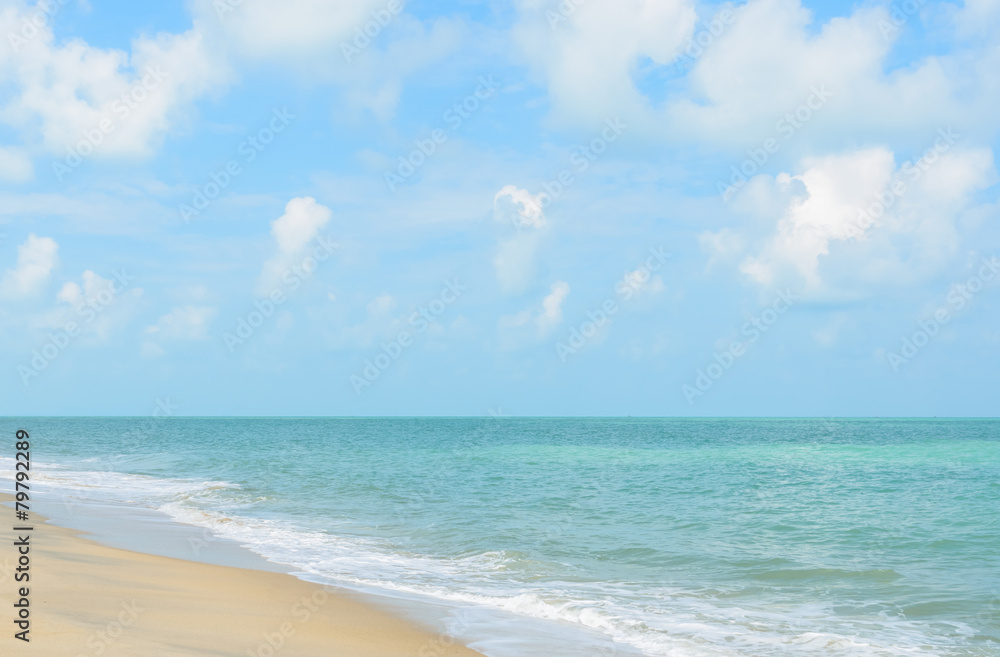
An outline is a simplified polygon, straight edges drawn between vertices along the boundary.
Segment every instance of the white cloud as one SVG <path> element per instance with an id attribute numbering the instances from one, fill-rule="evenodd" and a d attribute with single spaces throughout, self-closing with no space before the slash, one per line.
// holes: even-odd
<path id="1" fill-rule="evenodd" d="M 670 63 L 695 24 L 696 16 L 692 2 L 685 0 L 619 0 L 611 2 L 563 3 L 576 9 L 563 20 L 557 4 L 522 0 L 520 4 L 521 16 L 513 31 L 514 39 L 529 60 L 535 73 L 546 82 L 556 115 L 563 119 L 598 122 L 621 113 L 623 107 L 639 107 L 645 103 L 632 78 L 640 62 L 644 57 L 660 65 Z"/>
<path id="2" fill-rule="evenodd" d="M 543 337 L 548 335 L 562 322 L 562 305 L 570 290 L 569 284 L 560 281 L 552 285 L 550 294 L 545 297 L 542 302 L 543 311 L 535 320 L 538 329 L 539 335 Z"/>
<path id="3" fill-rule="evenodd" d="M 275 239 L 279 252 L 288 254 L 297 255 L 318 235 L 318 231 L 331 219 L 331 213 L 329 209 L 319 204 L 311 197 L 291 199 L 286 206 L 284 215 L 272 222 L 272 228 L 271 232 Z"/>
<path id="4" fill-rule="evenodd" d="M 506 185 L 494 196 L 494 218 L 505 225 L 513 226 L 515 230 L 513 236 L 500 240 L 494 262 L 495 272 L 502 291 L 509 294 L 523 293 L 533 281 L 535 276 L 537 254 L 547 222 L 541 204 L 541 194 L 534 195 L 513 185 Z"/>
<path id="5" fill-rule="evenodd" d="M 943 40 L 953 39 L 945 52 L 898 63 L 891 61 L 895 41 L 908 27 L 894 28 L 888 7 L 859 5 L 820 24 L 800 0 L 754 0 L 730 9 L 736 17 L 714 37 L 702 26 L 696 32 L 712 37 L 685 75 L 684 84 L 676 84 L 673 60 L 687 47 L 695 25 L 694 3 L 683 0 L 636 0 L 584 3 L 553 28 L 546 19 L 546 10 L 558 11 L 555 2 L 523 0 L 513 37 L 548 92 L 553 117 L 561 128 L 571 121 L 589 127 L 611 116 L 623 116 L 636 131 L 680 141 L 697 141 L 745 156 L 744 150 L 773 135 L 778 121 L 804 104 L 816 86 L 833 94 L 794 142 L 798 154 L 810 145 L 912 138 L 915 130 L 931 130 L 950 125 L 967 134 L 992 134 L 1000 125 L 1000 46 L 991 38 L 965 39 L 973 31 L 980 37 L 992 34 L 1000 16 L 996 0 L 971 0 L 961 9 L 952 8 L 953 21 L 947 21 L 947 8 L 934 7 L 935 16 L 907 15 L 907 22 L 936 21 Z"/>
<path id="6" fill-rule="evenodd" d="M 111 280 L 103 278 L 91 270 L 85 270 L 82 275 L 83 286 L 74 281 L 66 282 L 60 289 L 56 296 L 57 300 L 75 307 L 85 303 L 89 300 L 95 299 L 100 292 L 110 289 Z"/>
<path id="7" fill-rule="evenodd" d="M 559 281 L 551 285 L 549 294 L 544 297 L 540 305 L 520 311 L 512 315 L 501 316 L 498 321 L 502 349 L 515 349 L 521 346 L 548 337 L 561 324 L 563 317 L 563 304 L 570 291 L 570 286 L 565 282 Z"/>
<path id="8" fill-rule="evenodd" d="M 353 0 L 349 2 L 331 2 L 327 0 L 244 0 L 240 3 L 215 0 L 195 0 L 194 11 L 200 25 L 206 30 L 219 31 L 230 45 L 245 56 L 264 59 L 271 58 L 302 58 L 324 52 L 343 60 L 339 45 L 343 42 L 350 43 L 356 37 L 355 29 L 362 30 L 368 22 L 377 20 L 372 12 L 376 12 L 386 26 L 399 17 L 386 10 L 387 0 Z M 386 28 L 378 25 L 379 32 Z"/>
<path id="9" fill-rule="evenodd" d="M 972 34 L 979 33 L 990 34 L 992 30 L 995 30 L 1000 22 L 1000 0 L 964 0 L 962 8 L 956 13 L 955 22 L 962 34 Z"/>
<path id="10" fill-rule="evenodd" d="M 637 298 L 644 295 L 650 295 L 654 296 L 661 293 L 666 289 L 662 279 L 659 275 L 652 274 L 650 270 L 645 266 L 641 266 L 632 272 L 627 272 L 615 287 L 616 290 L 631 290 L 632 293 L 625 298 L 630 298 L 634 295 Z"/>
<path id="11" fill-rule="evenodd" d="M 881 61 L 892 43 L 879 32 L 878 22 L 886 13 L 880 9 L 859 9 L 849 18 L 834 18 L 817 32 L 810 33 L 811 12 L 801 6 L 799 0 L 757 0 L 737 9 L 735 23 L 708 47 L 690 73 L 691 96 L 668 103 L 667 117 L 679 135 L 682 131 L 715 140 L 736 140 L 752 128 L 758 134 L 807 100 L 812 86 L 822 85 L 835 95 L 830 104 L 846 102 L 847 96 L 856 96 L 854 87 L 863 85 L 870 94 L 881 83 Z M 906 114 L 917 114 L 912 107 Z"/>
<path id="12" fill-rule="evenodd" d="M 25 150 L 20 148 L 7 148 L 0 146 L 0 182 L 19 183 L 26 182 L 32 179 L 34 175 L 33 166 L 30 158 Z"/>
<path id="13" fill-rule="evenodd" d="M 406 13 L 403 0 L 354 0 L 350 2 L 323 0 L 242 0 L 239 4 L 231 0 L 194 0 L 195 26 L 205 34 L 206 40 L 241 64 L 279 66 L 309 84 L 332 82 L 345 85 L 345 93 L 334 111 L 353 121 L 359 111 L 369 111 L 379 119 L 388 120 L 394 113 L 402 93 L 404 79 L 411 74 L 443 59 L 463 46 L 479 44 L 469 34 L 472 27 L 460 18 L 440 17 L 424 21 Z"/>
<path id="14" fill-rule="evenodd" d="M 87 156 L 147 156 L 155 150 L 169 130 L 192 110 L 194 100 L 224 88 L 235 76 L 231 63 L 269 62 L 305 73 L 310 81 L 335 81 L 348 84 L 346 105 L 370 110 L 383 119 L 391 116 L 400 97 L 403 77 L 454 52 L 467 38 L 468 26 L 461 20 L 443 18 L 425 23 L 403 13 L 387 11 L 388 0 L 333 2 L 326 0 L 247 0 L 237 3 L 220 0 L 196 0 L 192 4 L 193 28 L 181 33 L 161 33 L 134 39 L 129 50 L 95 47 L 78 38 L 58 43 L 48 19 L 29 37 L 21 39 L 22 27 L 40 12 L 22 0 L 11 0 L 0 11 L 0 34 L 17 36 L 12 47 L 6 37 L 0 47 L 0 84 L 10 89 L 0 101 L 0 119 L 26 135 L 29 149 L 41 148 L 63 159 L 71 147 Z M 23 157 L 11 158 L 7 167 L 0 161 L 0 179 L 23 180 L 29 171 Z M 360 32 L 363 44 L 373 24 L 379 33 L 347 62 L 341 44 L 357 48 L 354 42 Z M 102 134 L 101 125 L 111 126 Z"/>
<path id="15" fill-rule="evenodd" d="M 120 50 L 94 47 L 77 38 L 58 45 L 47 22 L 32 36 L 11 47 L 0 48 L 0 83 L 11 88 L 0 108 L 0 120 L 21 130 L 37 128 L 43 148 L 61 155 L 91 135 L 95 155 L 148 155 L 167 131 L 173 121 L 189 109 L 191 102 L 228 80 L 228 71 L 222 59 L 209 53 L 201 33 L 194 29 L 181 34 L 162 33 L 154 37 L 140 37 L 133 41 L 130 54 Z M 37 13 L 22 2 L 15 2 L 0 13 L 0 33 L 21 35 L 23 24 Z M 102 134 L 99 128 L 103 122 L 112 129 Z"/>
<path id="16" fill-rule="evenodd" d="M 237 58 L 255 63 L 280 64 L 311 81 L 350 82 L 346 100 L 352 110 L 362 106 L 384 119 L 392 114 L 399 97 L 402 78 L 456 51 L 464 43 L 475 44 L 468 36 L 469 27 L 463 20 L 445 17 L 422 21 L 406 13 L 403 0 L 354 0 L 350 2 L 323 0 L 244 0 L 236 6 L 229 0 L 194 0 L 195 26 L 205 33 L 207 39 Z"/>
<path id="17" fill-rule="evenodd" d="M 126 279 L 115 276 L 118 280 L 106 279 L 93 271 L 87 270 L 81 274 L 81 282 L 69 281 L 62 285 L 56 296 L 57 302 L 53 308 L 31 318 L 28 322 L 35 327 L 50 329 L 64 329 L 68 322 L 76 323 L 84 335 L 88 335 L 100 342 L 107 340 L 113 333 L 129 323 L 138 310 L 144 289 L 131 286 L 131 276 Z"/>
<path id="18" fill-rule="evenodd" d="M 30 234 L 25 242 L 18 246 L 18 255 L 16 268 L 7 269 L 0 281 L 0 297 L 9 298 L 24 298 L 38 293 L 48 281 L 52 271 L 58 261 L 58 244 L 51 238 Z"/>
<path id="19" fill-rule="evenodd" d="M 958 254 L 961 240 L 956 223 L 971 203 L 973 193 L 994 183 L 996 176 L 992 153 L 987 149 L 934 152 L 896 167 L 893 153 L 883 148 L 874 148 L 803 161 L 804 172 L 794 176 L 780 174 L 772 184 L 786 188 L 799 182 L 805 191 L 793 197 L 773 231 L 739 266 L 745 275 L 762 286 L 790 285 L 811 297 L 857 297 L 883 285 L 910 283 L 932 274 Z"/>
<path id="20" fill-rule="evenodd" d="M 271 223 L 271 233 L 274 238 L 277 250 L 276 254 L 265 263 L 258 284 L 258 292 L 266 296 L 280 283 L 283 275 L 291 266 L 300 264 L 310 244 L 319 234 L 319 230 L 329 222 L 332 212 L 326 207 L 317 203 L 315 199 L 310 197 L 292 198 L 286 205 L 284 214 Z"/>
<path id="21" fill-rule="evenodd" d="M 160 317 L 157 323 L 146 328 L 145 333 L 168 340 L 199 341 L 208 340 L 208 330 L 212 320 L 217 315 L 217 308 L 208 306 L 190 306 L 172 308 L 171 312 Z"/>
<path id="22" fill-rule="evenodd" d="M 494 215 L 497 221 L 521 228 L 541 228 L 546 225 L 546 221 L 542 207 L 542 194 L 533 195 L 526 190 L 518 188 L 514 185 L 506 185 L 494 196 Z"/>
<path id="23" fill-rule="evenodd" d="M 806 172 L 794 177 L 805 185 L 806 197 L 795 199 L 785 215 L 779 220 L 775 234 L 758 256 L 746 258 L 740 269 L 758 283 L 770 286 L 785 269 L 803 279 L 806 287 L 819 287 L 819 256 L 829 254 L 829 240 L 847 240 L 849 227 L 856 223 L 859 208 L 863 207 L 880 192 L 888 187 L 895 166 L 892 153 L 884 149 L 873 149 L 808 162 Z M 778 185 L 788 185 L 792 178 L 786 175 L 778 177 Z"/>
<path id="24" fill-rule="evenodd" d="M 675 137 L 693 137 L 723 145 L 749 145 L 747 137 L 757 140 L 774 131 L 777 121 L 803 104 L 813 87 L 824 87 L 833 97 L 815 114 L 822 130 L 810 125 L 810 142 L 840 143 L 846 135 L 856 141 L 860 135 L 882 140 L 912 138 L 914 130 L 932 130 L 950 125 L 967 134 L 998 124 L 995 106 L 1000 97 L 1000 50 L 995 43 L 975 44 L 956 40 L 948 54 L 925 56 L 896 67 L 886 61 L 898 36 L 909 27 L 895 29 L 886 7 L 857 7 L 850 15 L 833 18 L 823 24 L 814 24 L 812 13 L 797 0 L 756 0 L 738 8 L 736 22 L 705 50 L 689 74 L 690 94 L 667 101 L 664 125 Z M 914 14 L 906 20 L 916 23 L 923 19 Z"/>

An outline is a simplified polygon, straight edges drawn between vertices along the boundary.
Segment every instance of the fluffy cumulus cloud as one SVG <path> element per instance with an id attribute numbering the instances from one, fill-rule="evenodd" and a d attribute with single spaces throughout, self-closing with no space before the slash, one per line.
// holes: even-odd
<path id="1" fill-rule="evenodd" d="M 721 5 L 719 13 L 728 19 L 697 23 L 692 3 L 682 0 L 629 0 L 621 2 L 554 3 L 543 0 L 522 0 L 513 38 L 540 81 L 546 86 L 555 118 L 592 125 L 610 116 L 625 115 L 637 129 L 671 139 L 707 143 L 724 150 L 740 151 L 769 135 L 781 139 L 776 123 L 809 102 L 812 120 L 823 130 L 809 129 L 809 142 L 828 146 L 844 137 L 910 139 L 915 129 L 931 130 L 950 125 L 967 132 L 995 131 L 1000 125 L 995 108 L 1000 99 L 1000 45 L 993 39 L 965 38 L 988 34 L 1000 15 L 993 0 L 975 0 L 949 12 L 938 7 L 931 21 L 939 23 L 943 38 L 955 38 L 954 47 L 895 67 L 889 60 L 900 34 L 926 19 L 919 13 L 901 13 L 898 2 L 891 8 L 862 5 L 820 24 L 800 0 L 754 0 L 738 6 Z M 685 73 L 684 84 L 666 86 L 660 80 L 673 77 L 680 69 Z M 816 112 L 818 90 L 822 109 Z"/>
<path id="2" fill-rule="evenodd" d="M 702 244 L 714 259 L 732 256 L 750 244 L 739 266 L 743 274 L 762 287 L 790 286 L 813 298 L 854 298 L 885 286 L 913 283 L 932 275 L 959 253 L 962 243 L 958 220 L 972 204 L 974 193 L 996 182 L 992 151 L 985 149 L 961 150 L 950 145 L 944 132 L 934 147 L 897 166 L 893 152 L 881 147 L 805 160 L 798 175 L 780 174 L 776 178 L 762 177 L 761 183 L 773 187 L 777 197 L 787 192 L 788 202 L 771 233 L 763 236 L 731 229 L 702 235 Z"/>
<path id="3" fill-rule="evenodd" d="M 301 268 L 305 260 L 310 258 L 309 248 L 320 235 L 320 231 L 331 219 L 332 213 L 328 208 L 318 203 L 311 197 L 292 198 L 286 205 L 284 214 L 271 223 L 271 234 L 275 241 L 276 253 L 265 263 L 258 282 L 258 293 L 265 297 L 280 285 L 285 274 L 296 267 Z M 302 278 L 306 276 L 295 274 Z"/>
<path id="4" fill-rule="evenodd" d="M 0 108 L 0 120 L 32 136 L 26 146 L 67 156 L 71 169 L 79 156 L 149 155 L 176 119 L 191 109 L 192 102 L 229 78 L 221 59 L 208 51 L 201 32 L 194 30 L 179 34 L 165 33 L 133 40 L 131 52 L 94 47 L 79 39 L 57 44 L 48 20 L 35 30 L 24 30 L 38 10 L 16 1 L 0 11 L 0 33 L 12 35 L 0 50 L 0 82 L 10 90 Z"/>
<path id="5" fill-rule="evenodd" d="M 0 45 L 0 82 L 6 92 L 0 102 L 0 121 L 25 134 L 25 144 L 0 144 L 0 181 L 24 182 L 33 176 L 29 152 L 44 152 L 47 157 L 56 156 L 53 166 L 60 181 L 88 157 L 147 156 L 154 152 L 174 125 L 191 115 L 196 100 L 225 88 L 235 76 L 235 68 L 260 59 L 307 72 L 310 78 L 348 82 L 347 106 L 369 110 L 384 118 L 390 117 L 401 94 L 401 78 L 450 54 L 465 40 L 466 29 L 461 21 L 443 18 L 426 25 L 404 14 L 404 0 L 365 0 L 354 2 L 330 2 L 323 0 L 197 0 L 192 3 L 193 27 L 187 31 L 134 38 L 129 51 L 91 46 L 81 38 L 58 42 L 51 27 L 64 3 L 51 3 L 52 12 L 19 0 L 11 0 L 0 7 L 0 33 L 7 36 Z"/>
<path id="6" fill-rule="evenodd" d="M 634 75 L 640 61 L 646 59 L 663 66 L 673 61 L 696 21 L 693 3 L 686 0 L 620 0 L 616 2 L 548 2 L 536 0 L 522 0 L 519 7 L 521 15 L 512 35 L 541 80 L 547 83 L 555 111 L 561 118 L 589 123 L 598 122 L 621 113 L 623 107 L 641 107 L 645 102 L 635 83 Z"/>
<path id="7" fill-rule="evenodd" d="M 58 261 L 58 244 L 50 237 L 41 237 L 31 234 L 24 243 L 18 246 L 17 266 L 7 269 L 0 280 L 0 297 L 8 299 L 20 299 L 38 294 L 44 287 Z"/>
<path id="8" fill-rule="evenodd" d="M 506 185 L 494 196 L 494 216 L 507 235 L 500 239 L 494 261 L 496 276 L 502 292 L 509 294 L 520 294 L 527 290 L 535 278 L 537 256 L 547 223 L 541 204 L 541 195 L 534 195 L 513 185 Z"/>
<path id="9" fill-rule="evenodd" d="M 941 27 L 956 37 L 955 45 L 943 54 L 934 54 L 894 68 L 887 60 L 904 29 L 916 28 L 923 17 L 918 13 L 902 12 L 898 3 L 891 8 L 858 6 L 851 14 L 818 25 L 800 0 L 755 0 L 738 9 L 733 25 L 707 47 L 690 73 L 691 96 L 669 100 L 666 106 L 666 125 L 681 133 L 718 142 L 745 142 L 745 136 L 773 132 L 776 122 L 808 101 L 816 88 L 823 88 L 830 98 L 816 115 L 824 130 L 813 132 L 816 143 L 860 135 L 883 140 L 912 138 L 916 129 L 931 132 L 948 125 L 963 133 L 993 130 L 999 125 L 994 107 L 1000 96 L 1000 48 L 996 43 L 963 41 L 959 33 L 972 14 L 988 14 L 986 8 L 971 2 Z"/>
<path id="10" fill-rule="evenodd" d="M 766 285 L 773 285 L 778 278 L 793 277 L 801 280 L 806 287 L 815 288 L 819 286 L 819 256 L 828 254 L 830 240 L 847 240 L 853 227 L 860 232 L 858 225 L 859 210 L 889 185 L 895 165 L 892 153 L 884 149 L 873 149 L 807 162 L 807 170 L 793 178 L 786 174 L 778 177 L 776 184 L 786 186 L 796 179 L 804 185 L 805 195 L 794 200 L 784 216 L 779 220 L 775 232 L 758 255 L 749 257 L 741 264 L 741 270 L 757 282 Z"/>
<path id="11" fill-rule="evenodd" d="M 861 6 L 819 25 L 799 0 L 754 0 L 733 10 L 735 18 L 700 50 L 687 77 L 688 89 L 665 99 L 661 110 L 651 110 L 668 133 L 755 158 L 752 170 L 788 171 L 739 181 L 739 195 L 731 205 L 737 216 L 750 214 L 752 220 L 700 235 L 710 270 L 731 265 L 758 287 L 791 286 L 812 299 L 856 299 L 893 286 L 917 284 L 947 267 L 969 242 L 967 213 L 975 211 L 976 193 L 996 183 L 992 151 L 983 146 L 1000 126 L 993 108 L 1000 99 L 1000 48 L 994 40 L 974 38 L 974 23 L 993 24 L 997 5 L 993 0 L 933 9 L 942 38 L 955 40 L 951 47 L 895 67 L 887 64 L 901 33 L 931 19 L 926 15 L 893 8 Z M 843 143 L 880 144 L 843 152 Z M 765 166 L 758 166 L 783 148 L 787 149 Z M 762 150 L 768 136 L 773 148 Z M 733 200 L 730 187 L 723 198 Z"/>
<path id="12" fill-rule="evenodd" d="M 673 99 L 667 105 L 668 123 L 697 137 L 728 141 L 738 138 L 752 130 L 756 135 L 781 117 L 807 101 L 814 87 L 827 90 L 833 97 L 824 99 L 843 108 L 851 103 L 848 96 L 867 105 L 874 101 L 870 93 L 885 94 L 881 62 L 892 43 L 879 31 L 878 22 L 888 17 L 882 9 L 860 9 L 848 18 L 835 18 L 817 31 L 811 29 L 812 14 L 796 0 L 757 0 L 735 10 L 735 19 L 718 38 L 706 46 L 689 75 L 690 96 Z"/>

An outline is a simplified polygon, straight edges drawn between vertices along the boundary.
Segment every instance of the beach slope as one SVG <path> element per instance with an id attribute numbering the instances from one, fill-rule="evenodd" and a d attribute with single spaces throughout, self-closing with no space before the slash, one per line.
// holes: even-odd
<path id="1" fill-rule="evenodd" d="M 15 583 L 17 560 L 14 534 L 8 522 L 0 531 L 0 628 L 0 654 L 42 657 L 121 656 L 147 655 L 156 656 L 270 657 L 274 655 L 368 657 L 473 657 L 479 654 L 444 636 L 421 628 L 375 606 L 351 592 L 311 584 L 285 574 L 217 566 L 131 552 L 99 545 L 63 528 L 45 524 L 36 515 L 30 540 L 30 581 Z M 20 586 L 29 588 L 30 644 L 14 638 Z"/>

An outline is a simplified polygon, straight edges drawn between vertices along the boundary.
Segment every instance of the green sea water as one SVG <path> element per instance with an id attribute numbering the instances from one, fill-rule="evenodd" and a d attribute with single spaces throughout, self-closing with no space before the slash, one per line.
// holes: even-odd
<path id="1" fill-rule="evenodd" d="M 599 654 L 585 644 L 598 635 L 623 655 L 678 656 L 891 655 L 1000 656 L 1000 420 L 792 419 L 268 419 L 4 418 L 3 430 L 30 429 L 38 481 L 49 496 L 65 500 L 98 499 L 158 509 L 177 521 L 206 527 L 317 580 L 439 600 L 460 609 L 484 610 L 545 624 L 562 633 L 563 654 Z M 486 625 L 460 628 L 486 650 L 503 642 Z M 12 453 L 6 450 L 0 468 L 9 477 Z"/>

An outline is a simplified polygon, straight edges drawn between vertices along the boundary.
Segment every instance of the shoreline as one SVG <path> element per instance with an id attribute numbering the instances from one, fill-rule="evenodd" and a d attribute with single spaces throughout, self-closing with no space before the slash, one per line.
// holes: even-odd
<path id="1" fill-rule="evenodd" d="M 1000 633 L 996 618 L 981 612 L 995 607 L 998 581 L 981 570 L 997 557 L 993 518 L 1000 491 L 995 485 L 1000 457 L 997 423 L 923 424 L 868 430 L 859 422 L 838 430 L 821 421 L 779 428 L 770 423 L 733 423 L 716 432 L 713 424 L 633 431 L 631 421 L 602 432 L 589 423 L 497 429 L 471 435 L 457 427 L 399 425 L 390 431 L 366 422 L 336 428 L 324 422 L 164 422 L 155 436 L 126 420 L 37 421 L 36 442 L 44 442 L 47 459 L 31 464 L 31 520 L 39 515 L 100 545 L 141 553 L 254 570 L 280 570 L 309 583 L 343 588 L 389 615 L 452 638 L 488 657 L 636 657 L 684 652 L 726 655 L 795 654 L 826 649 L 833 654 L 987 655 Z M 0 477 L 9 482 L 17 462 L 0 455 Z M 260 644 L 244 654 L 273 652 L 273 646 Z M 420 649 L 417 657 L 440 657 L 435 649 Z M 5 525 L 16 525 L 12 508 Z M 269 625 L 277 614 L 264 610 Z"/>
<path id="2" fill-rule="evenodd" d="M 15 553 L 13 523 L 3 522 L 0 555 L 0 606 L 7 611 L 0 642 L 0 653 L 17 655 L 29 650 L 40 657 L 104 655 L 129 655 L 267 657 L 284 654 L 306 657 L 336 655 L 367 657 L 421 656 L 426 657 L 483 657 L 455 640 L 384 610 L 353 591 L 311 583 L 290 574 L 197 562 L 109 547 L 84 537 L 77 531 L 55 525 L 32 511 L 29 582 L 14 583 Z M 12 623 L 17 591 L 22 585 L 29 587 L 30 643 L 15 639 L 16 625 Z M 0 502 L 9 503 L 13 497 L 0 493 Z"/>

